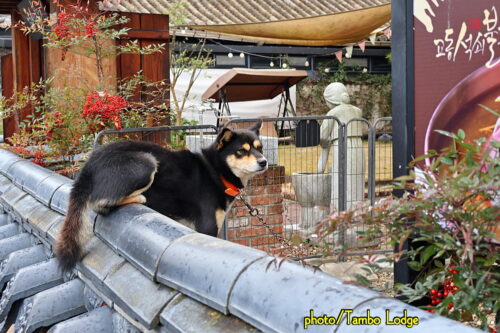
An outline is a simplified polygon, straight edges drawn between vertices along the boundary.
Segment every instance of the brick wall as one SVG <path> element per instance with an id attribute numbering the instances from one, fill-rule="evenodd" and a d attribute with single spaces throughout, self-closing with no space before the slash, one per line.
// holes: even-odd
<path id="1" fill-rule="evenodd" d="M 284 166 L 269 166 L 269 168 L 266 172 L 253 178 L 246 187 L 243 193 L 251 204 L 258 209 L 265 222 L 279 235 L 283 235 L 283 214 L 284 210 L 282 188 L 285 179 Z M 228 213 L 228 239 L 233 242 L 263 250 L 273 254 L 280 252 L 281 243 L 260 223 L 258 218 L 250 216 L 247 208 L 242 201 L 237 199 Z"/>

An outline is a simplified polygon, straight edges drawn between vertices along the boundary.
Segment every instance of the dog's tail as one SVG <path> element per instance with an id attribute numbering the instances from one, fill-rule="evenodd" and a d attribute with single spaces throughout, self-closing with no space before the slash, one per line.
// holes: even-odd
<path id="1" fill-rule="evenodd" d="M 55 254 L 59 261 L 59 266 L 62 272 L 68 272 L 72 270 L 82 255 L 82 248 L 84 244 L 84 238 L 81 232 L 86 232 L 82 229 L 91 192 L 91 182 L 81 175 L 75 182 L 71 191 L 70 196 L 67 215 L 64 221 L 63 226 L 55 245 Z"/>

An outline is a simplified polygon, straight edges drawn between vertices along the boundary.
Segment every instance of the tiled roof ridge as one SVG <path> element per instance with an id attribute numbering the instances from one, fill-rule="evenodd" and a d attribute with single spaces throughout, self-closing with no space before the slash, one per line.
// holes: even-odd
<path id="1" fill-rule="evenodd" d="M 286 332 L 299 331 L 311 307 L 316 313 L 334 315 L 341 309 L 354 309 L 353 315 L 364 315 L 369 308 L 372 314 L 383 317 L 386 308 L 401 316 L 405 308 L 421 321 L 411 329 L 415 332 L 436 332 L 445 329 L 466 332 L 477 332 L 457 322 L 423 311 L 359 286 L 346 284 L 334 277 L 287 260 L 278 266 L 272 263 L 277 261 L 264 252 L 198 233 L 142 205 L 127 205 L 106 216 L 89 214 L 89 220 L 95 235 L 89 244 L 88 252 L 77 266 L 76 276 L 62 276 L 51 251 L 67 210 L 67 204 L 72 181 L 0 148 L 0 261 L 0 283 L 6 283 L 0 302 L 0 322 L 7 318 L 7 323 L 14 323 L 17 331 L 32 332 L 42 327 L 51 327 L 48 333 L 101 331 L 110 332 L 138 332 L 142 331 L 165 332 L 249 332 L 257 330 L 268 332 Z M 10 312 L 13 304 L 23 301 L 18 316 Z M 314 326 L 316 332 L 332 332 L 332 326 Z M 379 325 L 363 328 L 368 332 L 380 331 Z M 350 329 L 343 321 L 337 329 Z"/>

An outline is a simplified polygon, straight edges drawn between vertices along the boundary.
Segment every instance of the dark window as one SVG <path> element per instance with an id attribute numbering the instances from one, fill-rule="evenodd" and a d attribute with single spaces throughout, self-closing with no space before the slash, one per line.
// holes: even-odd
<path id="1" fill-rule="evenodd" d="M 292 68 L 301 69 L 309 69 L 310 67 L 310 65 L 306 66 L 306 61 L 308 61 L 308 58 L 306 57 L 295 56 L 291 56 L 286 59 Z"/>
<path id="2" fill-rule="evenodd" d="M 368 67 L 368 58 L 345 58 L 343 59 L 345 66 L 346 70 L 351 71 L 358 71 Z"/>
<path id="3" fill-rule="evenodd" d="M 371 57 L 370 60 L 371 60 L 371 64 L 370 71 L 373 73 L 390 73 L 391 71 L 391 65 L 386 57 Z"/>
<path id="4" fill-rule="evenodd" d="M 229 57 L 228 54 L 216 54 L 215 57 L 215 66 L 218 67 L 245 67 L 246 65 L 246 61 L 245 57 L 241 58 L 239 54 L 240 53 L 233 53 L 233 57 Z"/>
<path id="5" fill-rule="evenodd" d="M 262 69 L 282 68 L 281 67 L 281 63 L 279 58 L 272 59 L 270 58 L 266 58 L 254 56 L 250 56 L 250 64 L 251 68 Z M 274 65 L 272 68 L 270 65 L 271 61 L 272 61 Z"/>

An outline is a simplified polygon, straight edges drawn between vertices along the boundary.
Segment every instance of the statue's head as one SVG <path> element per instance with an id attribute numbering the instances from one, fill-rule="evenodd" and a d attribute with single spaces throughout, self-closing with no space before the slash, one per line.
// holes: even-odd
<path id="1" fill-rule="evenodd" d="M 350 98 L 347 89 L 344 84 L 339 82 L 335 82 L 330 84 L 325 88 L 324 95 L 325 100 L 328 107 L 332 108 L 338 105 L 343 104 L 350 104 Z"/>

